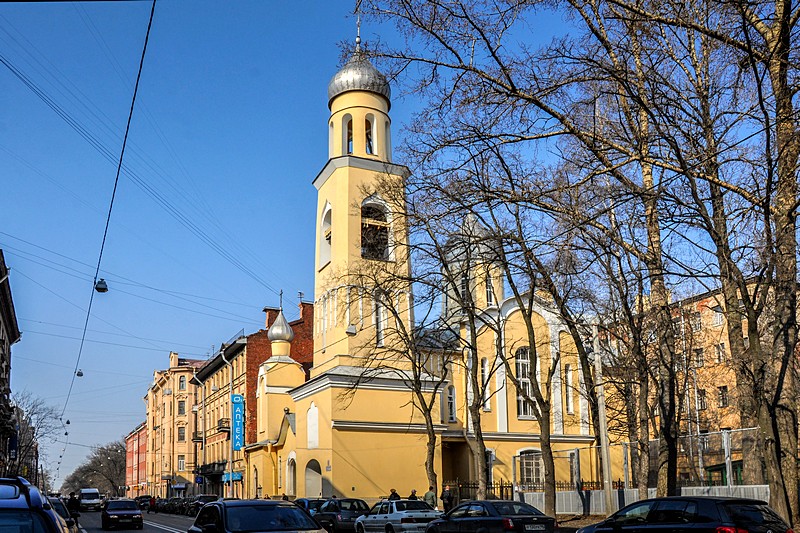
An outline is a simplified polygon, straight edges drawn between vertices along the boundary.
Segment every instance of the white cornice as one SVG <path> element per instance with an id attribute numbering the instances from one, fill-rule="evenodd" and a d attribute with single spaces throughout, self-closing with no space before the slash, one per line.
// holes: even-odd
<path id="1" fill-rule="evenodd" d="M 337 169 L 341 168 L 350 167 L 369 171 L 402 176 L 404 179 L 410 175 L 410 171 L 407 167 L 375 159 L 370 159 L 347 155 L 330 159 L 319 173 L 312 183 L 318 191 L 322 187 L 327 180 Z"/>
<path id="2" fill-rule="evenodd" d="M 531 433 L 511 433 L 483 432 L 483 438 L 487 441 L 510 441 L 533 442 L 540 442 L 541 438 L 539 434 Z M 590 443 L 595 441 L 594 437 L 585 435 L 562 434 L 558 435 L 552 433 L 549 440 L 553 443 Z M 456 439 L 464 439 L 464 435 L 462 431 L 458 430 L 451 430 L 445 432 L 441 437 L 453 440 Z M 468 438 L 474 438 L 474 434 L 469 433 Z"/>
<path id="3" fill-rule="evenodd" d="M 332 420 L 332 428 L 341 431 L 376 432 L 385 433 L 426 433 L 426 426 L 422 424 L 389 423 L 385 422 L 343 421 L 343 420 Z M 448 427 L 444 424 L 435 424 L 434 431 L 438 434 L 443 433 Z"/>
<path id="4" fill-rule="evenodd" d="M 356 367 L 337 367 L 336 369 L 325 373 L 295 388 L 288 391 L 294 401 L 301 400 L 328 389 L 335 388 L 354 388 L 368 390 L 399 391 L 407 392 L 411 390 L 406 380 L 392 376 L 392 371 L 384 371 L 381 376 L 370 377 L 360 376 L 364 369 Z M 427 381 L 423 383 L 423 392 L 433 392 L 434 382 Z M 342 372 L 342 370 L 349 371 L 349 373 Z"/>

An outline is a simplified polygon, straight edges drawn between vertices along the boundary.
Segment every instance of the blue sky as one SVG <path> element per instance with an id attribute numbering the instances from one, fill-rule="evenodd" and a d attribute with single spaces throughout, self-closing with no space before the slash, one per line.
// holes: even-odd
<path id="1" fill-rule="evenodd" d="M 278 305 L 277 290 L 285 290 L 289 318 L 296 316 L 297 291 L 313 296 L 313 226 L 315 191 L 310 183 L 327 159 L 327 84 L 340 62 L 339 42 L 354 39 L 355 23 L 350 2 L 286 2 L 251 1 L 159 0 L 157 7 L 125 159 L 139 183 L 126 174 L 120 180 L 101 268 L 111 291 L 96 296 L 80 364 L 84 376 L 77 379 L 63 418 L 72 422 L 57 484 L 86 457 L 90 446 L 121 438 L 144 419 L 144 397 L 154 369 L 166 367 L 170 350 L 201 359 L 241 329 L 251 333 L 263 325 L 263 305 Z M 0 69 L 0 199 L 0 245 L 12 270 L 11 286 L 23 339 L 12 348 L 12 391 L 27 390 L 62 410 L 73 372 L 117 165 L 82 137 L 5 67 Z M 0 4 L 0 54 L 114 157 L 118 157 L 150 9 L 150 2 Z M 46 445 L 46 465 L 55 472 L 65 442 Z M 408 103 L 395 97 L 392 110 L 396 133 L 407 116 Z M 361 33 L 367 42 L 381 29 L 366 19 Z M 241 267 L 222 257 L 216 248 L 237 259 Z"/>

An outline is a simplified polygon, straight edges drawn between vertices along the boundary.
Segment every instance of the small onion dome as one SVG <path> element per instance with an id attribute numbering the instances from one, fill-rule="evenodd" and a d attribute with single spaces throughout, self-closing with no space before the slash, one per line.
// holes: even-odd
<path id="1" fill-rule="evenodd" d="M 294 337 L 294 333 L 286 319 L 281 308 L 275 320 L 268 330 L 267 335 L 270 341 L 278 341 L 291 342 Z"/>
<path id="2" fill-rule="evenodd" d="M 354 53 L 343 67 L 331 78 L 328 87 L 329 109 L 333 99 L 340 94 L 351 91 L 367 91 L 381 95 L 390 101 L 391 92 L 389 83 L 384 75 L 375 68 L 366 56 L 360 45 L 360 39 L 357 39 Z"/>

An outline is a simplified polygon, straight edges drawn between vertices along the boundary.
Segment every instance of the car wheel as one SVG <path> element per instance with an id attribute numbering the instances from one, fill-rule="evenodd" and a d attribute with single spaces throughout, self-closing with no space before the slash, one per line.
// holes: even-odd
<path id="1" fill-rule="evenodd" d="M 356 533 L 364 533 L 364 529 L 362 525 L 361 524 L 357 524 L 356 527 Z"/>
<path id="2" fill-rule="evenodd" d="M 393 529 L 392 525 L 387 525 L 385 529 L 386 533 L 394 533 L 394 529 Z"/>

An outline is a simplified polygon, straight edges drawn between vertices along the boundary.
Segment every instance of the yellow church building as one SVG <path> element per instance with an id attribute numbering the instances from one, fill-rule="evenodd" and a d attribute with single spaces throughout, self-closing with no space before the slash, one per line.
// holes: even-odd
<path id="1" fill-rule="evenodd" d="M 411 287 L 395 282 L 389 290 L 378 282 L 389 271 L 397 280 L 412 272 L 406 247 L 409 232 L 401 216 L 404 181 L 410 170 L 392 161 L 389 82 L 370 62 L 358 42 L 348 62 L 332 78 L 328 87 L 329 159 L 312 183 L 317 189 L 313 361 L 309 375 L 291 355 L 294 333 L 281 312 L 268 331 L 273 353 L 259 368 L 257 383 L 257 440 L 244 446 L 243 496 L 285 494 L 291 497 L 356 497 L 373 500 L 387 495 L 392 487 L 405 495 L 414 487 L 421 495 L 428 487 L 425 467 L 427 438 L 425 421 L 409 387 L 410 359 L 403 356 L 400 331 L 410 331 L 414 322 Z M 481 376 L 491 375 L 480 418 L 488 454 L 476 462 L 468 444 L 474 435 L 466 410 L 469 399 L 467 365 L 458 351 L 448 353 L 454 360 L 444 381 L 434 363 L 421 378 L 423 392 L 436 398 L 431 411 L 437 436 L 434 465 L 440 482 L 474 479 L 475 470 L 482 467 L 490 480 L 534 484 L 543 480 L 538 424 L 496 357 L 497 334 L 488 330 L 477 332 Z M 540 379 L 548 374 L 552 360 L 558 361 L 549 384 L 553 401 L 551 438 L 557 458 L 557 480 L 569 482 L 577 475 L 587 480 L 595 479 L 594 454 L 587 452 L 594 440 L 581 374 L 567 327 L 546 299 L 535 299 L 534 319 L 538 346 L 531 350 L 523 340 L 528 338 L 514 299 L 504 297 L 501 279 L 488 275 L 465 280 L 485 316 L 502 324 L 502 348 L 515 357 L 511 370 L 527 377 L 532 357 L 539 357 Z"/>

